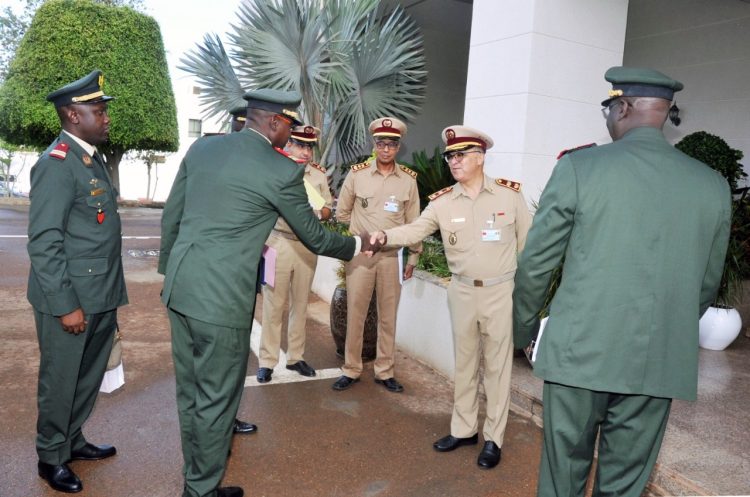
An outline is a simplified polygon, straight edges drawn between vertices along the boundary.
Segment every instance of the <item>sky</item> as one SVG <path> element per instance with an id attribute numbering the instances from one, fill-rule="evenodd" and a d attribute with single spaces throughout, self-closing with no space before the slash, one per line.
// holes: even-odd
<path id="1" fill-rule="evenodd" d="M 195 47 L 196 43 L 201 42 L 205 33 L 216 33 L 226 42 L 226 32 L 230 30 L 230 24 L 236 20 L 240 3 L 245 0 L 144 0 L 145 13 L 155 18 L 159 24 L 161 29 L 173 78 L 183 76 L 182 72 L 175 69 L 180 59 L 185 52 Z M 10 6 L 18 14 L 22 13 L 24 4 L 23 0 L 0 0 L 0 8 Z"/>

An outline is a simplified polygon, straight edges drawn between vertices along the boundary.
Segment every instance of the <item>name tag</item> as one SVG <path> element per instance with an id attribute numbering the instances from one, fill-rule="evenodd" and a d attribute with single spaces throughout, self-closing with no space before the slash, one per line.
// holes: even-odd
<path id="1" fill-rule="evenodd" d="M 98 188 L 98 189 L 91 190 L 90 195 L 93 196 L 97 196 L 102 194 L 105 193 L 106 190 L 102 188 Z"/>
<path id="2" fill-rule="evenodd" d="M 490 229 L 486 230 L 482 230 L 481 234 L 482 236 L 482 241 L 501 241 L 500 230 Z"/>
<path id="3" fill-rule="evenodd" d="M 399 205 L 398 201 L 386 201 L 384 204 L 384 209 L 385 211 L 394 213 L 399 212 Z"/>
<path id="4" fill-rule="evenodd" d="M 452 218 L 451 221 L 451 223 L 463 223 L 465 222 L 465 218 Z"/>

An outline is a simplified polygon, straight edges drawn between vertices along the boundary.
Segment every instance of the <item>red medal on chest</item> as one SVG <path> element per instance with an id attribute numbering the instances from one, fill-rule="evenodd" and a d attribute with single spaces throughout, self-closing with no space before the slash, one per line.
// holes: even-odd
<path id="1" fill-rule="evenodd" d="M 105 218 L 105 213 L 101 210 L 103 209 L 98 209 L 98 210 L 96 217 L 98 225 L 103 223 Z"/>

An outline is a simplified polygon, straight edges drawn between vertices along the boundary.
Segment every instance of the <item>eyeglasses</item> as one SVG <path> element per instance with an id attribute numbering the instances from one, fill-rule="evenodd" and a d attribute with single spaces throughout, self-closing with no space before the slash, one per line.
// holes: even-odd
<path id="1" fill-rule="evenodd" d="M 285 116 L 280 114 L 275 114 L 276 117 L 289 125 L 290 130 L 293 129 L 294 125 L 294 122 L 289 118 Z"/>
<path id="2" fill-rule="evenodd" d="M 315 145 L 313 142 L 305 142 L 294 139 L 290 139 L 290 143 L 299 147 L 308 149 L 313 150 Z"/>
<path id="3" fill-rule="evenodd" d="M 400 144 L 399 142 L 389 141 L 377 141 L 376 140 L 375 145 L 378 150 L 393 149 L 393 150 L 398 149 Z"/>
<path id="4" fill-rule="evenodd" d="M 462 151 L 450 152 L 443 153 L 443 158 L 446 163 L 450 163 L 453 159 L 457 162 L 462 162 L 466 154 L 475 153 L 485 153 L 481 150 L 470 150 L 466 151 Z"/>

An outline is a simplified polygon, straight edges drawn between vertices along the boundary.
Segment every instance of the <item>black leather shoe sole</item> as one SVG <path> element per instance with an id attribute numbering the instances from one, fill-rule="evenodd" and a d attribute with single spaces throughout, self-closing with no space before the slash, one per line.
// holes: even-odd
<path id="1" fill-rule="evenodd" d="M 66 464 L 58 465 L 52 465 L 38 461 L 38 475 L 45 480 L 50 487 L 57 491 L 68 493 L 77 493 L 83 490 L 83 485 L 79 478 L 69 468 Z"/>
<path id="2" fill-rule="evenodd" d="M 307 377 L 312 377 L 316 376 L 316 371 L 304 361 L 300 361 L 290 365 L 286 365 L 286 369 L 290 370 L 295 371 L 301 375 Z"/>
<path id="3" fill-rule="evenodd" d="M 261 383 L 265 383 L 270 381 L 272 377 L 273 369 L 261 367 L 258 371 L 256 377 L 258 382 Z"/>
<path id="4" fill-rule="evenodd" d="M 245 422 L 235 419 L 233 426 L 233 433 L 238 434 L 251 434 L 257 432 L 257 425 Z"/>
<path id="5" fill-rule="evenodd" d="M 490 469 L 495 467 L 500 462 L 501 456 L 501 450 L 494 442 L 490 441 L 485 443 L 483 450 L 480 453 L 477 462 L 478 466 L 483 469 Z"/>
<path id="6" fill-rule="evenodd" d="M 71 452 L 71 461 L 82 460 L 90 461 L 99 460 L 111 457 L 116 454 L 116 448 L 112 446 L 106 445 L 99 446 L 88 443 L 80 449 Z"/>
<path id="7" fill-rule="evenodd" d="M 332 386 L 333 389 L 339 391 L 347 389 L 355 383 L 359 381 L 359 378 L 350 378 L 346 376 L 341 376 Z"/>
<path id="8" fill-rule="evenodd" d="M 439 452 L 448 452 L 462 446 L 475 445 L 478 443 L 478 434 L 476 434 L 471 437 L 463 438 L 459 438 L 449 435 L 440 439 L 433 444 L 434 449 Z"/>

